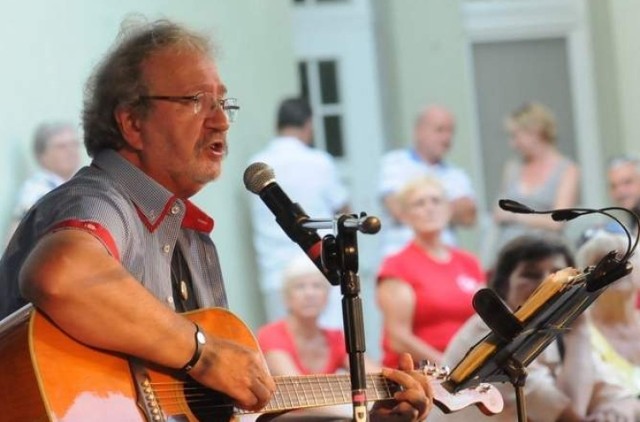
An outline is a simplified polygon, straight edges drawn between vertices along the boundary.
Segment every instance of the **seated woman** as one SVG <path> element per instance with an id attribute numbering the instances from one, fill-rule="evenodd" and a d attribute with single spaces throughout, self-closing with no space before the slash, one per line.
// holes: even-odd
<path id="1" fill-rule="evenodd" d="M 332 374 L 340 370 L 348 370 L 348 360 L 343 331 L 336 329 L 326 329 L 318 325 L 318 318 L 327 305 L 329 290 L 332 287 L 307 256 L 301 255 L 293 260 L 284 272 L 283 293 L 287 314 L 285 318 L 263 326 L 257 333 L 258 341 L 272 375 Z M 368 361 L 367 370 L 377 370 L 376 365 Z"/>
<path id="2" fill-rule="evenodd" d="M 284 319 L 267 324 L 258 330 L 257 337 L 268 367 L 273 376 L 290 375 L 329 374 L 348 370 L 349 362 L 342 330 L 324 328 L 319 326 L 318 321 L 327 304 L 330 284 L 305 254 L 294 258 L 284 272 L 283 289 L 284 302 L 287 308 L 287 314 Z M 351 405 L 292 412 L 277 420 L 285 419 L 310 421 L 314 420 L 351 420 L 352 414 Z M 368 372 L 378 372 L 379 366 L 365 357 L 365 367 Z"/>
<path id="3" fill-rule="evenodd" d="M 478 260 L 471 254 L 443 243 L 441 233 L 447 227 L 450 217 L 450 208 L 442 185 L 436 178 L 422 177 L 408 183 L 398 194 L 401 218 L 413 230 L 414 239 L 398 253 L 390 256 L 384 260 L 378 273 L 377 300 L 382 314 L 384 326 L 383 339 L 383 365 L 394 367 L 401 352 L 409 352 L 416 361 L 425 359 L 437 364 L 441 362 L 442 353 L 455 332 L 473 313 L 471 301 L 475 292 L 484 285 L 485 277 Z"/>
<path id="4" fill-rule="evenodd" d="M 527 368 L 527 375 L 524 392 L 528 422 L 601 420 L 632 421 L 633 409 L 629 391 L 605 381 L 602 374 L 602 369 L 593 358 L 590 343 L 588 321 L 583 313 L 574 323 L 570 330 L 562 336 L 562 341 L 551 343 Z M 512 310 L 521 305 L 547 276 L 563 278 L 576 272 L 568 266 L 573 266 L 573 259 L 566 246 L 558 238 L 526 235 L 512 240 L 500 252 L 489 285 L 506 303 Z M 517 413 L 514 388 L 509 384 L 499 384 L 505 403 L 503 412 L 489 419 L 477 410 L 469 408 L 451 415 L 443 416 L 441 412 L 433 411 L 428 421 L 475 421 L 512 422 L 517 420 Z M 474 315 L 453 338 L 444 355 L 444 362 L 453 367 L 463 358 L 467 351 L 488 333 L 489 329 L 478 316 Z"/>
<path id="5" fill-rule="evenodd" d="M 637 296 L 640 289 L 640 274 L 638 268 L 640 262 L 635 254 L 631 259 L 635 268 L 632 273 L 610 285 L 598 298 L 590 309 L 592 343 L 598 357 L 602 359 L 607 368 L 607 379 L 615 383 L 626 386 L 631 389 L 636 396 L 640 396 L 640 327 L 640 314 L 635 305 Z M 627 251 L 627 237 L 599 230 L 582 245 L 576 255 L 578 265 L 584 267 L 597 264 L 609 251 L 614 250 L 621 252 Z"/>

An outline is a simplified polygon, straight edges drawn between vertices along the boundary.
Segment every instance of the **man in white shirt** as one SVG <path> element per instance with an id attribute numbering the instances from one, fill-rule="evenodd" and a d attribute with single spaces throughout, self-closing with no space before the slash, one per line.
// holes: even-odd
<path id="1" fill-rule="evenodd" d="M 333 157 L 327 153 L 312 147 L 313 134 L 312 113 L 310 106 L 305 100 L 298 98 L 291 98 L 283 101 L 279 108 L 277 118 L 277 135 L 265 148 L 250 159 L 250 163 L 263 162 L 273 168 L 277 182 L 293 202 L 298 202 L 310 218 L 331 218 L 336 214 L 348 212 L 348 192 L 341 182 Z M 252 194 L 252 218 L 255 248 L 260 272 L 260 283 L 268 320 L 273 321 L 286 315 L 281 289 L 282 283 L 282 271 L 293 258 L 302 252 L 298 245 L 289 239 L 276 222 L 274 216 L 258 196 Z M 339 287 L 333 287 L 331 291 L 329 304 L 320 319 L 321 324 L 328 327 L 342 328 L 342 318 Z"/>
<path id="2" fill-rule="evenodd" d="M 450 225 L 472 226 L 476 220 L 476 208 L 475 197 L 468 174 L 462 169 L 448 163 L 443 159 L 451 147 L 455 128 L 455 119 L 451 112 L 442 106 L 433 105 L 423 108 L 417 116 L 414 132 L 414 143 L 412 147 L 395 150 L 386 153 L 382 160 L 379 187 L 379 193 L 384 205 L 385 212 L 382 218 L 382 243 L 384 256 L 397 252 L 409 242 L 413 235 L 410 229 L 401 222 L 396 193 L 411 180 L 424 175 L 433 175 L 443 183 L 447 196 L 451 203 L 452 216 Z M 446 243 L 455 245 L 455 237 L 451 227 L 442 234 Z"/>

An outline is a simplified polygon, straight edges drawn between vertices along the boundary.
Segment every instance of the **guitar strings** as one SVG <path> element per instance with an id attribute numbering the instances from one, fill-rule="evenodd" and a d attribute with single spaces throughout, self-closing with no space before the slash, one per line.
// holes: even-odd
<path id="1" fill-rule="evenodd" d="M 348 377 L 336 374 L 322 377 L 313 376 L 303 377 L 295 377 L 299 380 L 303 378 L 307 381 L 316 381 L 316 385 L 297 381 L 290 377 L 274 377 L 274 379 L 286 382 L 277 386 L 284 388 L 278 388 L 269 404 L 260 413 L 286 408 L 301 408 L 323 406 L 335 404 L 348 403 L 350 399 L 349 392 L 344 390 L 336 397 L 334 388 L 327 391 L 326 387 L 339 387 L 346 386 L 350 388 L 350 381 Z M 210 397 L 206 397 L 208 388 L 199 386 L 183 387 L 187 382 L 177 381 L 160 383 L 152 382 L 151 386 L 161 386 L 170 388 L 161 388 L 154 391 L 157 398 L 161 405 L 175 405 L 180 403 L 184 400 L 189 400 L 189 406 L 201 413 L 203 411 L 217 411 L 221 409 L 234 407 L 237 413 L 257 413 L 237 408 L 231 403 L 221 404 L 211 403 Z M 367 392 L 376 396 L 374 400 L 392 399 L 390 386 L 397 390 L 398 386 L 381 375 L 369 374 L 367 376 L 373 384 L 372 388 L 367 388 Z M 282 397 L 282 393 L 290 393 L 295 392 L 295 399 L 291 397 Z M 386 390 L 387 395 L 381 397 L 379 389 Z M 314 397 L 315 393 L 322 393 L 322 403 L 319 397 Z M 304 386 L 312 388 L 304 390 L 300 393 L 299 388 Z M 185 391 L 184 395 L 178 396 L 169 393 L 181 393 Z M 309 404 L 300 403 L 301 398 L 305 399 Z M 308 395 L 314 396 L 310 402 Z M 331 396 L 331 401 L 327 401 L 327 396 Z M 317 384 L 321 381 L 325 386 Z M 274 408 L 273 404 L 279 406 Z M 335 384 L 336 379 L 339 385 Z"/>
<path id="2" fill-rule="evenodd" d="M 299 391 L 300 388 L 306 387 L 306 392 L 321 392 L 334 391 L 333 389 L 327 390 L 327 387 L 341 387 L 345 385 L 350 388 L 350 382 L 348 378 L 343 378 L 339 377 L 335 379 L 314 379 L 313 383 L 290 380 L 286 378 L 282 378 L 285 382 L 277 383 L 276 393 L 284 391 L 284 392 Z M 164 393 L 185 392 L 185 396 L 189 396 L 190 392 L 208 391 L 206 387 L 196 385 L 188 386 L 187 382 L 178 381 L 174 382 L 152 382 L 149 384 L 153 387 L 156 394 Z M 374 383 L 374 388 L 382 388 L 386 390 L 390 390 L 390 386 L 397 390 L 397 384 L 390 382 L 384 377 L 374 378 L 370 376 L 370 381 Z M 279 377 L 275 377 L 277 382 Z"/>

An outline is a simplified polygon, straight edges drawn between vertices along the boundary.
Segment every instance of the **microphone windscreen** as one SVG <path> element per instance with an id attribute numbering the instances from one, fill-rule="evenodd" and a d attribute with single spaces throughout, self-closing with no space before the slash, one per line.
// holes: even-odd
<path id="1" fill-rule="evenodd" d="M 255 194 L 259 194 L 262 189 L 269 184 L 275 182 L 275 174 L 272 168 L 264 162 L 255 162 L 248 166 L 244 172 L 243 179 L 246 189 Z"/>

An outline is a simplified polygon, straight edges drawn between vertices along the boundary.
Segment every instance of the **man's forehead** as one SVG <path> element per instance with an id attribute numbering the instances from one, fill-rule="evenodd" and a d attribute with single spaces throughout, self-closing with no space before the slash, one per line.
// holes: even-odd
<path id="1" fill-rule="evenodd" d="M 638 170 L 637 166 L 633 163 L 628 162 L 626 163 L 622 163 L 614 167 L 610 168 L 608 173 L 610 179 L 614 179 L 625 178 L 636 176 L 640 176 L 640 172 Z"/>
<path id="2" fill-rule="evenodd" d="M 217 67 L 213 57 L 207 53 L 192 49 L 188 50 L 173 48 L 165 48 L 149 55 L 143 63 L 143 72 L 146 80 L 174 80 L 178 82 L 201 78 L 209 78 L 217 83 L 222 89 L 227 90 L 219 79 Z"/>

